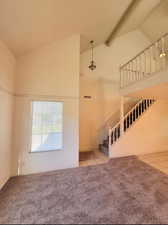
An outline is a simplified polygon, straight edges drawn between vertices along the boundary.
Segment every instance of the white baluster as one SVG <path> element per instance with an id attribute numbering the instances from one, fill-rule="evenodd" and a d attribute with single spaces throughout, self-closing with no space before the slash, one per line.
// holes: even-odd
<path id="1" fill-rule="evenodd" d="M 167 39 L 168 41 L 168 35 L 164 37 L 164 44 L 166 56 L 165 57 L 165 69 L 167 66 L 167 62 L 168 57 L 167 53 L 168 55 L 167 48 L 168 44 Z"/>
<path id="2" fill-rule="evenodd" d="M 126 64 L 124 67 L 124 79 L 125 77 L 124 81 L 124 85 L 127 86 L 128 75 L 127 66 Z"/>
<path id="3" fill-rule="evenodd" d="M 142 58 L 141 60 L 142 56 L 140 54 L 139 58 L 140 62 L 140 81 L 142 78 Z"/>
<path id="4" fill-rule="evenodd" d="M 156 56 L 156 71 L 157 73 L 160 69 L 160 59 L 159 55 L 160 55 L 159 45 L 159 41 L 157 41 L 155 45 L 156 50 L 155 48 Z"/>
<path id="5" fill-rule="evenodd" d="M 129 75 L 128 84 L 131 83 L 131 70 L 130 72 L 131 68 L 130 62 L 129 61 L 128 67 Z"/>
<path id="6" fill-rule="evenodd" d="M 124 70 L 124 86 L 127 86 L 128 74 L 127 67 L 125 65 Z"/>
<path id="7" fill-rule="evenodd" d="M 144 78 L 146 75 L 146 52 L 145 50 L 143 56 L 144 54 Z"/>
<path id="8" fill-rule="evenodd" d="M 136 80 L 136 76 L 135 67 L 136 63 L 135 65 L 136 61 L 134 60 L 133 59 L 132 63 L 133 77 L 133 82 L 137 81 Z"/>
<path id="9" fill-rule="evenodd" d="M 135 63 L 135 73 L 136 79 L 135 77 L 136 81 L 140 80 L 138 78 L 138 69 L 137 58 L 136 56 Z"/>
<path id="10" fill-rule="evenodd" d="M 149 50 L 149 74 L 152 74 L 152 65 L 153 55 L 153 51 L 152 50 L 153 46 L 151 46 Z"/>
<path id="11" fill-rule="evenodd" d="M 127 86 L 129 83 L 129 76 L 130 78 L 129 73 L 129 64 L 127 64 Z"/>
<path id="12" fill-rule="evenodd" d="M 131 76 L 131 82 L 132 84 L 134 79 L 133 68 L 133 61 L 131 61 L 130 64 Z"/>
<path id="13" fill-rule="evenodd" d="M 163 70 L 166 66 L 166 59 L 165 46 L 165 40 L 164 36 L 161 40 L 162 48 L 162 54 L 161 52 L 162 56 L 161 58 L 162 62 L 162 68 Z"/>
<path id="14" fill-rule="evenodd" d="M 124 87 L 123 86 L 123 74 L 124 76 L 123 71 L 120 66 L 120 88 Z"/>

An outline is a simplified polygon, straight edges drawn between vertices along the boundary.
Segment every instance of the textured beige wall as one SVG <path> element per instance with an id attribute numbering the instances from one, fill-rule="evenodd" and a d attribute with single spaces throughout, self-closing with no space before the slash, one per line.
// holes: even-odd
<path id="1" fill-rule="evenodd" d="M 13 166 L 13 175 L 17 174 L 18 158 L 20 159 L 19 168 L 21 174 L 26 174 L 35 173 L 59 169 L 74 167 L 78 166 L 79 142 L 78 144 L 79 134 L 79 113 L 78 115 L 79 107 L 79 70 L 80 38 L 78 34 L 61 42 L 54 43 L 39 49 L 18 59 L 17 65 L 16 86 L 17 97 L 16 98 L 16 111 L 14 128 L 15 138 L 15 163 Z M 43 153 L 30 153 L 30 127 L 31 123 L 30 104 L 31 100 L 45 100 L 64 101 L 63 146 L 63 150 Z"/>
<path id="2" fill-rule="evenodd" d="M 88 79 L 85 79 L 85 77 L 81 77 L 80 82 L 80 103 L 79 107 L 80 111 L 80 151 L 88 151 L 92 150 L 97 149 L 98 143 L 97 137 L 98 135 L 98 130 L 102 124 L 104 106 L 103 97 L 102 85 L 100 81 Z M 91 98 L 84 98 L 84 96 L 91 96 Z"/>
<path id="3" fill-rule="evenodd" d="M 102 136 L 102 132 L 107 134 L 107 128 L 105 125 L 110 118 L 110 125 L 115 125 L 118 121 L 120 117 L 120 103 L 119 80 L 120 75 L 119 72 L 119 66 L 127 61 L 141 51 L 151 43 L 147 39 L 138 29 L 125 35 L 121 36 L 115 40 L 110 47 L 102 45 L 95 47 L 94 52 L 94 57 L 97 66 L 96 70 L 92 71 L 88 70 L 88 65 L 90 61 L 90 51 L 84 52 L 81 56 L 81 73 L 80 92 L 81 96 L 84 95 L 92 95 L 92 99 L 80 99 L 80 151 L 88 151 L 94 149 L 98 147 L 99 140 L 99 136 Z"/>
<path id="4" fill-rule="evenodd" d="M 11 175 L 11 169 L 12 153 L 11 149 L 12 145 L 12 133 L 13 113 L 13 108 L 14 98 L 13 94 L 14 88 L 14 80 L 15 62 L 16 64 L 15 59 L 13 55 L 5 45 L 1 42 L 0 43 L 0 100 L 1 104 L 0 111 L 0 189 L 9 178 Z"/>
<path id="5" fill-rule="evenodd" d="M 122 137 L 113 145 L 111 147 L 110 153 L 111 157 L 116 157 L 132 155 L 139 155 L 157 152 L 167 151 L 168 149 L 168 101 L 166 101 L 158 100 L 136 121 L 134 125 L 132 125 Z"/>

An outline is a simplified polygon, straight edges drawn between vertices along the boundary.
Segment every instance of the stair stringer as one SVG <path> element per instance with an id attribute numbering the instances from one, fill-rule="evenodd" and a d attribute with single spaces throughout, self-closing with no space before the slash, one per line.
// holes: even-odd
<path id="1" fill-rule="evenodd" d="M 140 155 L 158 152 L 168 151 L 168 101 L 158 100 L 157 100 L 128 130 L 116 141 L 113 145 L 109 146 L 109 157 L 111 158 L 118 157 L 122 157 L 132 155 Z"/>

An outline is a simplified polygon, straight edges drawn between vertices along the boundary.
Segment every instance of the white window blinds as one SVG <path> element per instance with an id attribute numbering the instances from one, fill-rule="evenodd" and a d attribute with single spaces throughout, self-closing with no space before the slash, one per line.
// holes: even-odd
<path id="1" fill-rule="evenodd" d="M 32 136 L 31 141 L 32 139 L 31 148 L 31 152 L 37 152 L 48 151 L 59 150 L 63 148 L 63 103 L 61 102 L 38 101 L 37 101 L 32 101 Z"/>

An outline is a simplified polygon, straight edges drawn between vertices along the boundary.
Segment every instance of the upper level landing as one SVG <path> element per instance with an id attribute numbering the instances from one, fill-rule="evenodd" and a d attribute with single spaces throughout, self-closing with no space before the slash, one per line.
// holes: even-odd
<path id="1" fill-rule="evenodd" d="M 166 34 L 135 57 L 125 64 L 120 68 L 120 91 L 121 95 L 128 96 L 138 97 L 143 98 L 166 99 L 168 99 L 168 34 Z"/>

